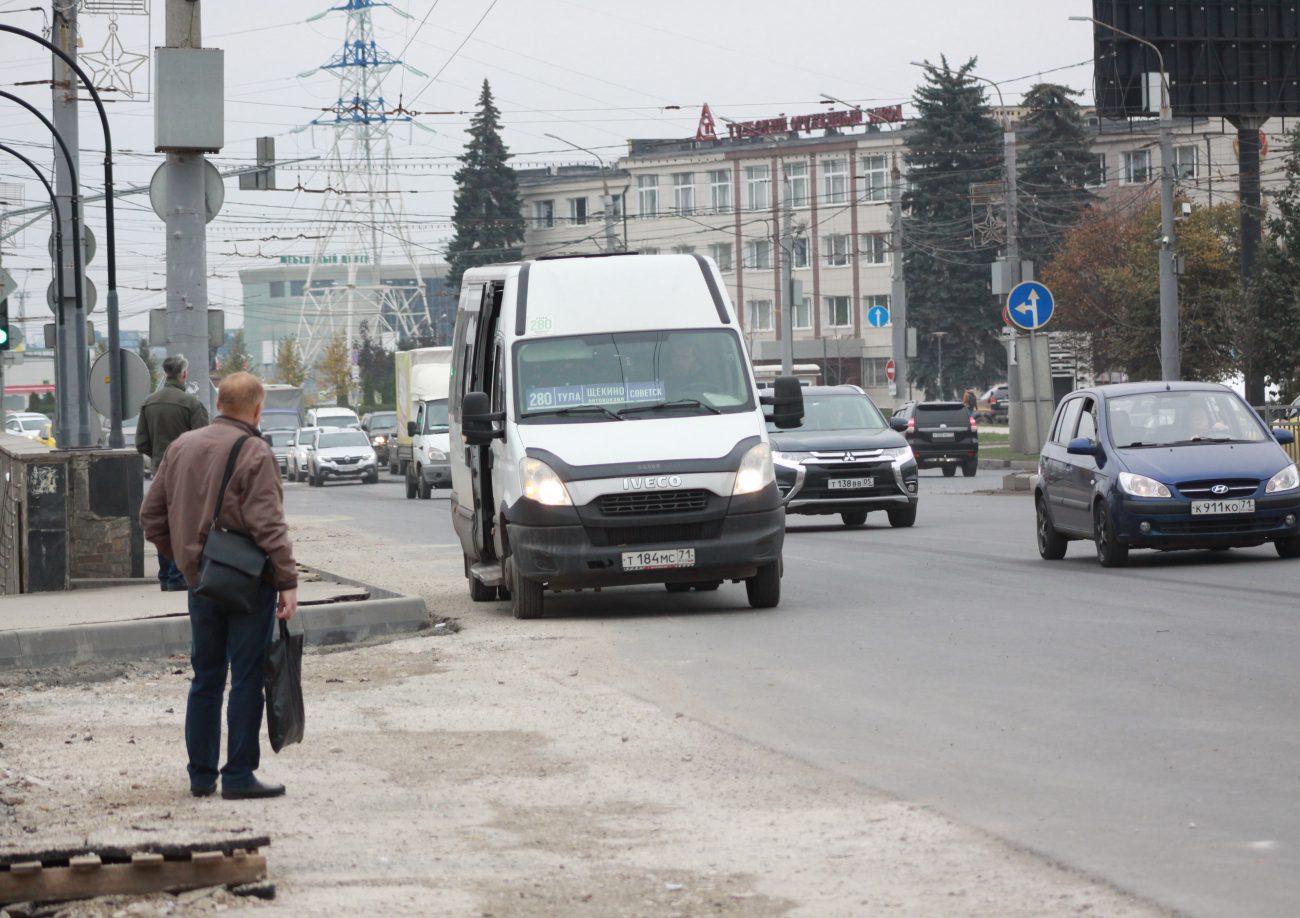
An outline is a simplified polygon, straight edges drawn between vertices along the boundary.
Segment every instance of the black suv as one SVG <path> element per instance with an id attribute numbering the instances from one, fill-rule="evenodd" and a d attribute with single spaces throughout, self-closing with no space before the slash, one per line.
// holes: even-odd
<path id="1" fill-rule="evenodd" d="M 368 435 L 372 447 L 376 453 L 378 462 L 381 466 L 389 465 L 389 451 L 396 448 L 397 422 L 397 415 L 395 411 L 379 411 L 366 414 L 361 420 L 361 428 Z"/>
<path id="2" fill-rule="evenodd" d="M 799 429 L 782 430 L 768 424 L 777 481 L 788 514 L 839 514 L 846 527 L 862 526 L 869 511 L 886 511 L 891 527 L 909 527 L 915 522 L 918 498 L 917 468 L 905 439 L 892 429 L 875 404 L 858 386 L 804 387 L 804 421 Z"/>
<path id="3" fill-rule="evenodd" d="M 904 435 L 911 447 L 920 468 L 940 467 L 946 477 L 954 476 L 959 466 L 965 476 L 975 476 L 978 466 L 978 434 L 975 419 L 964 404 L 954 401 L 906 402 L 894 412 L 890 423 Z"/>

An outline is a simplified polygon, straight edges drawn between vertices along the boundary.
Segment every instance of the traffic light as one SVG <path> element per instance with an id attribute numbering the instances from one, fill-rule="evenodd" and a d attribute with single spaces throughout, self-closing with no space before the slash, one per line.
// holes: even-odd
<path id="1" fill-rule="evenodd" d="M 9 325 L 9 301 L 7 297 L 3 300 L 0 300 L 0 351 L 5 351 L 10 349 L 11 343 L 11 337 Z"/>

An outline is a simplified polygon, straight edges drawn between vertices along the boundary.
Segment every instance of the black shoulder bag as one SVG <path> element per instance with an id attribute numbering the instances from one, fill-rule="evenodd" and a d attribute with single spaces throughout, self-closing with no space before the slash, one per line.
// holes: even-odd
<path id="1" fill-rule="evenodd" d="M 249 438 L 246 434 L 238 440 L 231 449 L 214 510 L 211 525 L 200 559 L 198 576 L 199 582 L 192 592 L 230 611 L 247 613 L 252 611 L 269 559 L 265 552 L 246 534 L 221 528 L 218 518 L 240 449 Z"/>

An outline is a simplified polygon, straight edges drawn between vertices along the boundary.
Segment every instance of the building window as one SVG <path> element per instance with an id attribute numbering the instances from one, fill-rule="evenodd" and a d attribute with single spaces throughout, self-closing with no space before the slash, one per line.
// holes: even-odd
<path id="1" fill-rule="evenodd" d="M 673 175 L 674 214 L 689 215 L 693 213 L 695 208 L 694 199 L 694 173 L 677 173 Z"/>
<path id="2" fill-rule="evenodd" d="M 828 267 L 843 266 L 849 265 L 851 260 L 850 239 L 849 235 L 833 235 L 824 237 L 823 246 L 825 254 L 826 263 Z"/>
<path id="3" fill-rule="evenodd" d="M 766 166 L 751 166 L 745 168 L 747 195 L 747 210 L 764 210 L 770 207 L 771 202 L 770 189 L 770 168 Z"/>
<path id="4" fill-rule="evenodd" d="M 616 195 L 611 195 L 612 209 L 613 219 L 618 220 L 622 219 L 624 212 L 624 195 L 620 193 Z"/>
<path id="5" fill-rule="evenodd" d="M 723 243 L 710 245 L 710 255 L 716 263 L 720 271 L 725 272 L 731 272 L 733 269 L 733 247 L 731 243 Z"/>
<path id="6" fill-rule="evenodd" d="M 862 201 L 888 201 L 889 193 L 889 158 L 885 155 L 869 155 L 862 158 Z"/>
<path id="7" fill-rule="evenodd" d="M 836 159 L 822 162 L 824 198 L 826 204 L 843 204 L 848 203 L 848 160 Z"/>
<path id="8" fill-rule="evenodd" d="M 807 162 L 793 162 L 786 164 L 786 168 L 789 184 L 792 206 L 797 208 L 809 206 L 809 168 Z"/>
<path id="9" fill-rule="evenodd" d="M 660 249 L 656 247 L 642 247 L 637 250 L 638 254 L 647 255 L 657 255 L 660 253 Z"/>
<path id="10" fill-rule="evenodd" d="M 870 321 L 869 317 L 872 310 L 878 307 L 882 308 L 888 312 L 890 311 L 890 295 L 886 294 L 879 294 L 875 295 L 868 295 L 863 297 L 863 308 L 865 320 L 864 324 L 870 326 Z M 890 312 L 888 321 L 884 325 L 892 325 L 892 312 Z"/>
<path id="11" fill-rule="evenodd" d="M 675 254 L 684 255 L 694 255 L 696 250 L 694 246 L 684 245 L 673 246 L 672 252 Z"/>
<path id="12" fill-rule="evenodd" d="M 569 199 L 570 222 L 574 225 L 586 225 L 588 214 L 587 207 L 587 197 Z"/>
<path id="13" fill-rule="evenodd" d="M 282 281 L 271 281 L 269 287 L 269 294 L 271 298 L 283 298 L 285 294 L 285 283 Z"/>
<path id="14" fill-rule="evenodd" d="M 748 327 L 755 331 L 767 331 L 773 329 L 773 305 L 771 300 L 750 300 L 749 305 L 749 316 Z"/>
<path id="15" fill-rule="evenodd" d="M 304 295 L 306 288 L 306 280 L 291 280 L 289 283 L 289 289 L 290 297 L 300 297 Z"/>
<path id="16" fill-rule="evenodd" d="M 1152 180 L 1151 155 L 1149 150 L 1137 150 L 1121 153 L 1121 160 L 1122 174 L 1121 179 L 1122 184 L 1146 184 Z"/>
<path id="17" fill-rule="evenodd" d="M 807 237 L 796 237 L 793 242 L 792 265 L 796 269 L 809 267 L 809 241 Z"/>
<path id="18" fill-rule="evenodd" d="M 796 329 L 807 329 L 812 327 L 812 298 L 809 296 L 803 296 L 800 303 L 795 305 L 792 316 L 792 327 Z"/>
<path id="19" fill-rule="evenodd" d="M 824 300 L 826 308 L 826 324 L 830 327 L 846 327 L 852 325 L 851 296 L 826 296 Z"/>
<path id="20" fill-rule="evenodd" d="M 1189 180 L 1194 181 L 1199 178 L 1199 149 L 1196 145 L 1176 146 L 1173 151 L 1174 155 L 1174 177 L 1178 180 Z"/>
<path id="21" fill-rule="evenodd" d="M 767 240 L 756 240 L 746 243 L 746 250 L 745 267 L 751 269 L 768 269 L 772 268 L 771 253 L 771 242 Z"/>
<path id="22" fill-rule="evenodd" d="M 637 180 L 638 188 L 638 200 L 639 216 L 644 217 L 654 217 L 658 215 L 659 209 L 658 184 L 658 176 L 652 175 L 638 176 Z"/>
<path id="23" fill-rule="evenodd" d="M 554 200 L 543 200 L 535 202 L 533 206 L 534 214 L 534 225 L 538 227 L 550 228 L 554 226 Z"/>
<path id="24" fill-rule="evenodd" d="M 710 204 L 712 212 L 720 214 L 729 213 L 732 209 L 732 173 L 728 170 L 715 170 L 708 173 L 710 186 Z"/>
<path id="25" fill-rule="evenodd" d="M 860 237 L 860 250 L 864 263 L 870 265 L 885 265 L 889 263 L 889 252 L 886 234 L 868 234 Z"/>
<path id="26" fill-rule="evenodd" d="M 1102 187 L 1106 184 L 1108 175 L 1107 158 L 1105 153 L 1095 154 L 1094 161 L 1088 165 L 1085 180 L 1085 186 L 1094 188 Z"/>
<path id="27" fill-rule="evenodd" d="M 887 368 L 890 358 L 879 357 L 881 358 L 866 358 L 863 362 L 863 387 L 884 387 L 889 385 L 887 373 Z"/>

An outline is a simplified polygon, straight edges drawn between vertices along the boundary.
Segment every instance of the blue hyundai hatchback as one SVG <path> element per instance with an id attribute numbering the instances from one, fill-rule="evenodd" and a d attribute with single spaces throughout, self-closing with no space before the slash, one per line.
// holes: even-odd
<path id="1" fill-rule="evenodd" d="M 1130 548 L 1177 549 L 1220 549 L 1273 543 L 1281 558 L 1300 557 L 1300 472 L 1281 447 L 1294 439 L 1289 430 L 1270 431 L 1242 398 L 1226 386 L 1191 382 L 1114 384 L 1078 390 L 1061 401 L 1040 454 L 1039 479 L 1035 492 L 1038 549 L 1044 560 L 1062 559 L 1071 539 L 1093 539 L 1099 563 L 1108 568 L 1125 564 Z"/>

